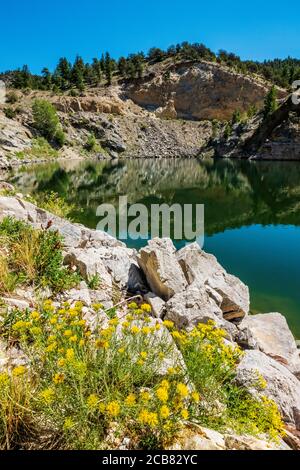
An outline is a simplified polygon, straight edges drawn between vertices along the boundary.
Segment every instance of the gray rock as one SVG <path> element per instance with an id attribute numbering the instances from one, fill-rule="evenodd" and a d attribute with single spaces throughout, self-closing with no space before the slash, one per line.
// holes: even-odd
<path id="1" fill-rule="evenodd" d="M 153 315 L 158 318 L 162 318 L 164 311 L 165 306 L 165 302 L 162 299 L 151 292 L 149 292 L 144 296 L 145 300 L 151 305 Z"/>
<path id="2" fill-rule="evenodd" d="M 224 438 L 225 438 L 226 449 L 229 450 L 287 450 L 291 450 L 288 445 L 281 441 L 277 444 L 278 443 L 271 442 L 265 439 L 260 439 L 253 436 L 245 435 L 225 434 Z"/>
<path id="3" fill-rule="evenodd" d="M 191 284 L 195 281 L 199 284 L 203 284 L 206 288 L 209 295 L 220 307 L 226 320 L 240 319 L 246 316 L 249 311 L 249 288 L 236 277 L 227 273 L 221 265 L 217 261 L 213 255 L 205 253 L 197 243 L 193 243 L 180 250 L 177 254 L 177 259 L 182 268 L 188 283 Z"/>
<path id="4" fill-rule="evenodd" d="M 239 325 L 240 335 L 238 342 L 244 347 L 252 349 L 258 349 L 281 363 L 297 376 L 300 376 L 300 361 L 296 343 L 284 316 L 279 313 L 269 313 L 267 314 L 258 314 L 253 316 L 249 316 Z"/>
<path id="5" fill-rule="evenodd" d="M 167 238 L 160 239 L 156 238 L 149 241 L 147 246 L 141 249 L 137 257 L 138 263 L 144 273 L 152 292 L 165 300 L 169 300 L 174 295 L 179 292 L 181 292 L 186 288 L 187 283 L 175 255 L 176 250 L 171 240 Z"/>
<path id="6" fill-rule="evenodd" d="M 199 323 L 206 323 L 210 320 L 216 321 L 216 324 L 221 325 L 223 321 L 222 311 L 221 310 L 208 294 L 204 286 L 200 287 L 194 284 L 188 287 L 184 292 L 180 292 L 174 295 L 166 304 L 166 311 L 165 318 L 174 322 L 177 328 L 185 328 L 190 329 Z"/>
<path id="7" fill-rule="evenodd" d="M 293 425 L 300 430 L 300 382 L 288 369 L 267 355 L 257 350 L 247 350 L 245 354 L 237 368 L 236 382 L 239 386 L 244 387 L 255 396 L 262 394 L 274 400 L 277 404 L 285 421 Z M 258 392 L 256 386 L 258 379 L 258 373 L 265 379 L 267 386 L 262 392 Z"/>
<path id="8" fill-rule="evenodd" d="M 86 306 L 90 306 L 91 304 L 91 299 L 89 291 L 87 284 L 83 281 L 84 282 L 81 282 L 78 288 L 74 288 L 69 291 L 65 294 L 67 296 L 67 300 L 71 302 L 75 301 L 79 301 L 83 302 Z"/>

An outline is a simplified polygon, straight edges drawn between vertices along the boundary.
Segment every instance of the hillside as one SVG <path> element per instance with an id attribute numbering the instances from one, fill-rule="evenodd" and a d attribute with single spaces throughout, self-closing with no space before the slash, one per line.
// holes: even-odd
<path id="1" fill-rule="evenodd" d="M 271 84 L 260 76 L 249 73 L 243 73 L 227 65 L 205 60 L 175 62 L 169 58 L 157 63 L 148 63 L 140 78 L 125 78 L 115 75 L 109 87 L 105 81 L 96 86 L 89 86 L 80 92 L 73 89 L 63 91 L 55 89 L 50 90 L 32 89 L 8 89 L 6 103 L 0 105 L 0 157 L 2 167 L 21 162 L 37 160 L 51 156 L 53 152 L 34 140 L 42 134 L 36 130 L 32 114 L 32 105 L 36 99 L 42 99 L 52 103 L 57 111 L 62 128 L 66 136 L 65 143 L 60 149 L 55 149 L 55 156 L 74 159 L 89 156 L 97 156 L 101 158 L 132 157 L 189 157 L 198 156 L 207 145 L 213 135 L 216 122 L 230 120 L 236 111 L 246 116 L 249 110 L 261 109 Z M 286 94 L 285 90 L 278 88 L 278 97 L 283 98 Z M 6 75 L 7 83 L 11 84 L 11 75 Z M 91 149 L 89 143 L 89 139 L 95 139 Z"/>

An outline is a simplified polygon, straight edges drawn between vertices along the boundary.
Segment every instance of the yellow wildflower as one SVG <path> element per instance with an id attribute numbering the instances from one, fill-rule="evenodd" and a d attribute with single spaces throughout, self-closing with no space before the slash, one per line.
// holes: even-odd
<path id="1" fill-rule="evenodd" d="M 185 398 L 189 395 L 189 391 L 187 386 L 183 383 L 178 383 L 176 389 L 177 387 L 177 391 L 181 398 Z"/>
<path id="2" fill-rule="evenodd" d="M 66 360 L 63 358 L 59 358 L 57 362 L 57 366 L 60 367 L 64 367 L 66 363 Z"/>
<path id="3" fill-rule="evenodd" d="M 165 354 L 163 352 L 159 352 L 158 356 L 159 358 L 159 359 L 163 360 L 165 358 Z"/>
<path id="4" fill-rule="evenodd" d="M 122 354 L 125 352 L 125 348 L 123 347 L 122 347 L 118 349 L 118 351 L 121 355 Z"/>
<path id="5" fill-rule="evenodd" d="M 124 321 L 122 324 L 123 329 L 127 329 L 130 325 L 131 324 L 127 321 Z"/>
<path id="6" fill-rule="evenodd" d="M 53 381 L 55 384 L 59 384 L 63 383 L 64 379 L 65 379 L 65 375 L 62 373 L 56 373 L 53 377 Z"/>
<path id="7" fill-rule="evenodd" d="M 145 390 L 141 392 L 141 399 L 144 401 L 149 401 L 151 398 L 151 396 L 149 392 Z"/>
<path id="8" fill-rule="evenodd" d="M 160 415 L 163 419 L 167 419 L 170 415 L 170 411 L 168 407 L 169 406 L 163 405 L 160 409 Z"/>
<path id="9" fill-rule="evenodd" d="M 39 320 L 41 316 L 40 316 L 39 312 L 35 311 L 33 311 L 30 316 L 31 319 L 34 320 L 38 321 Z"/>
<path id="10" fill-rule="evenodd" d="M 138 334 L 140 332 L 140 328 L 134 325 L 133 327 L 132 325 L 131 332 L 134 334 Z"/>
<path id="11" fill-rule="evenodd" d="M 75 354 L 73 349 L 71 348 L 70 348 L 66 350 L 66 360 L 68 361 L 72 361 L 74 358 Z"/>
<path id="12" fill-rule="evenodd" d="M 72 330 L 69 329 L 64 331 L 64 335 L 65 337 L 69 337 L 72 336 L 73 333 Z"/>
<path id="13" fill-rule="evenodd" d="M 150 334 L 151 332 L 151 331 L 150 327 L 146 326 L 145 325 L 142 329 L 142 333 L 146 335 Z"/>
<path id="14" fill-rule="evenodd" d="M 26 371 L 27 370 L 25 366 L 21 365 L 16 367 L 15 367 L 12 372 L 13 376 L 19 376 L 23 375 Z"/>
<path id="15" fill-rule="evenodd" d="M 95 341 L 95 345 L 97 349 L 108 349 L 109 347 L 109 342 L 105 340 L 102 340 L 98 339 Z"/>
<path id="16" fill-rule="evenodd" d="M 145 304 L 142 304 L 140 308 L 145 312 L 150 313 L 152 309 L 151 310 L 151 306 L 149 304 L 143 303 Z"/>
<path id="17" fill-rule="evenodd" d="M 98 407 L 99 399 L 97 395 L 95 394 L 91 394 L 87 399 L 87 406 L 90 410 L 94 410 Z"/>
<path id="18" fill-rule="evenodd" d="M 159 387 L 156 391 L 156 394 L 159 400 L 163 402 L 165 402 L 167 401 L 169 396 L 168 391 L 168 389 L 163 387 Z"/>
<path id="19" fill-rule="evenodd" d="M 39 396 L 40 398 L 44 403 L 49 405 L 50 404 L 53 402 L 55 395 L 55 393 L 53 389 L 49 388 L 46 389 L 40 392 Z"/>
<path id="20" fill-rule="evenodd" d="M 96 312 L 99 311 L 99 310 L 104 308 L 103 304 L 99 303 L 95 303 L 91 305 L 93 306 L 92 307 Z"/>
<path id="21" fill-rule="evenodd" d="M 128 395 L 125 400 L 125 404 L 129 406 L 131 406 L 135 404 L 136 402 L 136 396 L 132 393 Z"/>
<path id="22" fill-rule="evenodd" d="M 77 342 L 78 338 L 77 335 L 74 335 L 70 337 L 69 340 L 69 341 L 74 343 Z"/>
<path id="23" fill-rule="evenodd" d="M 72 418 L 69 417 L 65 419 L 63 427 L 64 430 L 67 431 L 71 429 L 75 426 L 75 424 Z"/>
<path id="24" fill-rule="evenodd" d="M 53 316 L 50 320 L 50 324 L 53 325 L 57 324 L 58 320 L 57 317 Z"/>
<path id="25" fill-rule="evenodd" d="M 120 406 L 118 402 L 117 401 L 113 401 L 109 403 L 108 403 L 106 407 L 106 410 L 108 414 L 112 417 L 116 417 L 119 415 L 120 411 Z"/>
<path id="26" fill-rule="evenodd" d="M 157 330 L 157 331 L 161 329 L 161 324 L 160 323 L 156 323 L 155 326 L 155 330 Z"/>
<path id="27" fill-rule="evenodd" d="M 46 347 L 45 351 L 48 352 L 54 352 L 56 350 L 57 346 L 57 342 L 54 342 L 50 344 Z"/>
<path id="28" fill-rule="evenodd" d="M 168 380 L 165 379 L 161 381 L 160 386 L 164 388 L 168 389 L 170 388 L 170 384 Z"/>
<path id="29" fill-rule="evenodd" d="M 174 326 L 174 322 L 169 320 L 164 320 L 163 323 L 163 325 L 169 329 L 172 329 Z"/>
<path id="30" fill-rule="evenodd" d="M 84 339 L 81 339 L 79 342 L 79 346 L 81 347 L 85 345 L 85 343 Z"/>
<path id="31" fill-rule="evenodd" d="M 91 331 L 89 330 L 85 332 L 85 335 L 87 338 L 91 336 Z"/>
<path id="32" fill-rule="evenodd" d="M 117 326 L 119 324 L 119 320 L 116 316 L 115 318 L 109 320 L 109 325 L 112 326 Z"/>
<path id="33" fill-rule="evenodd" d="M 148 353 L 144 351 L 143 350 L 140 354 L 140 356 L 143 358 L 141 359 L 146 359 L 148 357 Z"/>
<path id="34" fill-rule="evenodd" d="M 148 410 L 142 409 L 138 416 L 138 420 L 141 424 L 151 426 L 149 427 L 154 427 L 158 425 L 158 418 L 157 413 L 153 412 L 149 412 Z"/>
<path id="35" fill-rule="evenodd" d="M 197 403 L 200 401 L 200 396 L 198 392 L 194 391 L 193 393 L 192 391 L 191 397 L 194 402 Z"/>
<path id="36" fill-rule="evenodd" d="M 7 372 L 4 372 L 0 373 L 0 386 L 2 386 L 6 385 L 9 381 L 9 376 Z"/>
<path id="37" fill-rule="evenodd" d="M 143 361 L 145 360 L 139 359 L 137 362 L 138 365 L 143 366 L 145 362 Z"/>
<path id="38" fill-rule="evenodd" d="M 182 409 L 181 414 L 182 418 L 185 420 L 187 420 L 189 418 L 189 414 L 187 409 Z"/>
<path id="39" fill-rule="evenodd" d="M 32 327 L 30 330 L 31 333 L 36 336 L 40 335 L 42 333 L 42 329 L 39 327 Z"/>
<path id="40" fill-rule="evenodd" d="M 130 304 L 129 302 L 128 308 L 131 309 L 137 309 L 138 306 L 137 306 L 136 302 L 131 302 Z"/>

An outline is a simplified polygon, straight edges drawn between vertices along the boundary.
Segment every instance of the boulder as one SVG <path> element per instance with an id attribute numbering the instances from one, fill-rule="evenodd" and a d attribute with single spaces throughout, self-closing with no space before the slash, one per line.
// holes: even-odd
<path id="1" fill-rule="evenodd" d="M 238 341 L 242 347 L 253 349 L 258 349 L 281 363 L 297 376 L 300 376 L 300 365 L 299 352 L 294 338 L 289 328 L 285 317 L 279 313 L 269 313 L 267 314 L 259 314 L 252 316 L 248 316 L 238 327 L 240 331 Z"/>
<path id="2" fill-rule="evenodd" d="M 152 292 L 167 301 L 168 300 L 177 293 L 182 292 L 187 286 L 186 280 L 179 264 L 176 258 L 176 250 L 171 240 L 167 238 L 160 239 L 156 238 L 149 241 L 147 246 L 141 249 L 137 257 L 138 263 L 144 273 Z"/>
<path id="3" fill-rule="evenodd" d="M 258 350 L 247 350 L 245 354 L 237 368 L 236 383 L 240 386 L 246 388 L 249 392 L 255 396 L 259 396 L 260 393 L 274 400 L 277 404 L 285 421 L 293 425 L 300 430 L 300 382 L 288 369 L 270 357 Z M 261 392 L 257 392 L 258 373 L 266 380 L 266 388 Z"/>
<path id="4" fill-rule="evenodd" d="M 163 316 L 165 307 L 165 303 L 162 299 L 151 292 L 148 292 L 144 297 L 145 301 L 147 301 L 150 305 L 152 309 L 152 313 L 155 317 L 160 318 Z"/>
<path id="5" fill-rule="evenodd" d="M 227 451 L 228 450 L 252 450 L 256 451 L 261 450 L 291 450 L 287 444 L 280 440 L 279 443 L 277 443 L 263 439 L 258 438 L 253 436 L 245 435 L 225 434 L 224 438 Z"/>
<path id="6" fill-rule="evenodd" d="M 177 259 L 181 266 L 187 280 L 190 285 L 196 280 L 198 284 L 200 283 L 206 288 L 209 295 L 220 307 L 226 320 L 241 319 L 247 315 L 249 311 L 249 290 L 247 286 L 235 276 L 228 274 L 213 255 L 205 253 L 196 242 L 195 242 L 178 251 L 177 255 Z"/>
<path id="7" fill-rule="evenodd" d="M 98 274 L 100 285 L 110 290 L 112 289 L 112 279 L 110 275 L 104 265 L 101 259 L 100 253 L 98 248 L 74 248 L 69 251 L 65 256 L 64 263 L 72 266 L 76 266 L 78 270 L 84 279 L 89 280 L 94 276 Z"/>
<path id="8" fill-rule="evenodd" d="M 164 318 L 173 321 L 177 328 L 184 328 L 191 329 L 199 323 L 206 323 L 210 320 L 215 321 L 219 326 L 223 320 L 222 312 L 221 310 L 208 294 L 204 286 L 200 287 L 195 285 L 190 285 L 184 292 L 180 292 L 176 294 L 167 302 L 165 307 L 166 313 Z"/>

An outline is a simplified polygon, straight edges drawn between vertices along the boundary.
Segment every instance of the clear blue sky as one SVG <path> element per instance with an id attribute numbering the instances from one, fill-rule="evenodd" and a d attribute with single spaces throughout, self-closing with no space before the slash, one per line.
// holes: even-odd
<path id="1" fill-rule="evenodd" d="M 186 40 L 193 42 L 202 42 L 215 51 L 221 48 L 234 52 L 245 59 L 283 58 L 289 55 L 300 58 L 300 2 L 292 0 L 281 2 L 266 0 L 237 1 L 165 0 L 30 0 L 1 1 L 0 12 L 0 71 L 20 67 L 26 62 L 33 72 L 39 72 L 44 65 L 53 69 L 59 57 L 65 56 L 72 60 L 78 52 L 87 62 L 108 49 L 114 57 L 141 50 L 147 51 L 152 45 L 164 48 L 172 44 Z"/>

